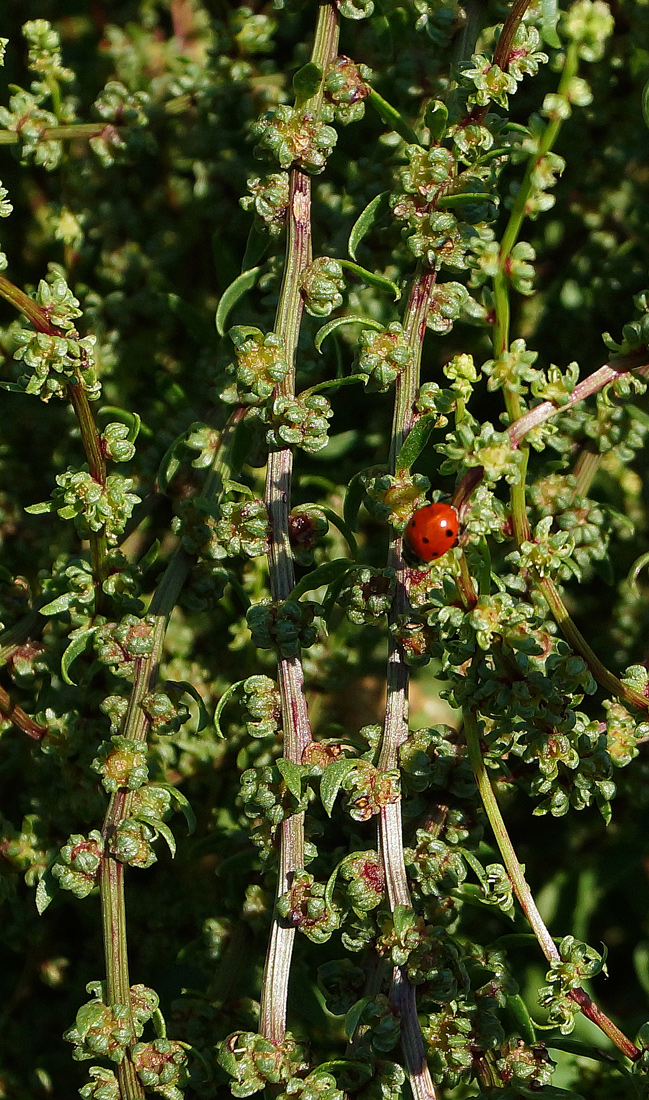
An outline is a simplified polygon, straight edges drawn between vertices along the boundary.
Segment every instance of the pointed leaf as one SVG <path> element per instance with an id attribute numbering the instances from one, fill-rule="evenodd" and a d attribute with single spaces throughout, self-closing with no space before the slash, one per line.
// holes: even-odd
<path id="1" fill-rule="evenodd" d="M 158 489 L 163 493 L 166 491 L 171 481 L 178 469 L 181 463 L 179 454 L 190 435 L 196 428 L 196 424 L 192 424 L 179 435 L 173 441 L 165 453 L 160 463 L 157 473 L 156 480 Z"/>
<path id="2" fill-rule="evenodd" d="M 290 594 L 289 599 L 295 600 L 300 598 L 304 593 L 313 591 L 338 579 L 348 572 L 353 564 L 348 558 L 340 558 L 326 562 L 312 570 L 300 580 Z"/>
<path id="3" fill-rule="evenodd" d="M 301 766 L 290 761 L 284 757 L 281 757 L 276 760 L 276 765 L 289 790 L 299 803 L 302 795 L 302 770 Z"/>
<path id="4" fill-rule="evenodd" d="M 409 472 L 412 466 L 423 450 L 438 419 L 436 413 L 427 413 L 419 418 L 408 435 L 398 454 L 395 466 L 398 476 Z"/>
<path id="5" fill-rule="evenodd" d="M 348 251 L 353 260 L 356 260 L 356 250 L 361 241 L 374 225 L 389 209 L 389 191 L 385 190 L 374 197 L 361 213 L 352 227 L 348 242 Z"/>
<path id="6" fill-rule="evenodd" d="M 75 686 L 75 682 L 69 677 L 69 669 L 74 660 L 82 653 L 84 652 L 92 635 L 98 627 L 94 626 L 79 632 L 74 632 L 75 636 L 64 652 L 61 659 L 61 673 L 63 681 L 70 686 Z"/>
<path id="7" fill-rule="evenodd" d="M 232 697 L 237 689 L 241 687 L 245 681 L 241 680 L 228 687 L 219 700 L 216 707 L 213 720 L 215 729 L 218 736 L 225 739 L 225 735 L 222 730 L 220 723 L 221 715 L 225 707 Z"/>
<path id="8" fill-rule="evenodd" d="M 35 515 L 49 513 L 54 510 L 54 505 L 52 501 L 48 501 L 35 504 L 31 506 L 27 506 L 23 509 L 27 514 Z"/>
<path id="9" fill-rule="evenodd" d="M 228 316 L 241 297 L 256 284 L 261 267 L 257 266 L 245 271 L 235 279 L 225 291 L 220 300 L 217 309 L 215 319 L 217 331 L 220 336 L 224 336 Z"/>
<path id="10" fill-rule="evenodd" d="M 519 994 L 513 994 L 506 997 L 506 1010 L 508 1014 L 513 1020 L 515 1033 L 520 1035 L 527 1043 L 532 1044 L 536 1042 L 536 1031 L 525 1002 Z"/>
<path id="11" fill-rule="evenodd" d="M 209 716 L 203 699 L 195 686 L 188 681 L 176 681 L 168 680 L 165 685 L 176 689 L 188 695 L 197 703 L 199 712 L 196 726 L 193 732 L 198 733 L 210 724 Z"/>
<path id="12" fill-rule="evenodd" d="M 259 265 L 270 247 L 271 237 L 264 224 L 259 217 L 255 217 L 252 224 L 248 235 L 245 252 L 242 262 L 242 272 L 252 269 L 255 265 Z"/>
<path id="13" fill-rule="evenodd" d="M 36 887 L 35 900 L 37 911 L 41 916 L 48 907 L 58 889 L 58 883 L 49 870 L 46 870 L 40 878 Z"/>
<path id="14" fill-rule="evenodd" d="M 351 530 L 343 520 L 331 509 L 325 506 L 320 506 L 320 510 L 324 513 L 329 522 L 333 524 L 341 533 L 346 540 L 348 544 L 351 554 L 354 559 L 357 557 L 357 544 L 354 536 Z"/>
<path id="15" fill-rule="evenodd" d="M 448 120 L 448 109 L 444 103 L 439 100 L 429 102 L 425 112 L 425 125 L 429 128 L 431 139 L 431 143 L 436 144 L 440 142 L 446 131 Z"/>
<path id="16" fill-rule="evenodd" d="M 370 997 L 364 997 L 355 1003 L 348 1011 L 345 1016 L 344 1026 L 346 1038 L 351 1041 L 358 1026 L 364 1010 L 371 1001 Z"/>
<path id="17" fill-rule="evenodd" d="M 363 470 L 354 475 L 349 482 L 345 497 L 343 513 L 345 522 L 352 531 L 357 530 L 358 526 L 357 522 L 358 514 L 365 492 L 365 488 L 362 478 Z"/>
<path id="18" fill-rule="evenodd" d="M 39 609 L 40 614 L 51 616 L 68 610 L 70 604 L 76 597 L 76 593 L 66 592 Z"/>
<path id="19" fill-rule="evenodd" d="M 363 318 L 355 316 L 345 316 L 335 318 L 321 327 L 316 334 L 314 342 L 317 351 L 321 352 L 321 347 L 325 339 L 333 332 L 337 329 L 343 326 L 353 324 L 361 324 L 368 328 L 372 328 L 378 331 L 382 330 L 384 326 L 379 322 L 373 319 Z"/>
<path id="20" fill-rule="evenodd" d="M 172 798 L 177 804 L 180 811 L 182 812 L 187 824 L 188 834 L 194 833 L 197 826 L 196 818 L 190 803 L 184 794 L 175 787 L 167 784 L 160 784 L 168 790 Z"/>
<path id="21" fill-rule="evenodd" d="M 141 431 L 143 435 L 153 436 L 151 429 L 142 424 L 141 418 L 137 413 L 133 413 L 116 406 L 105 405 L 99 409 L 98 415 L 110 417 L 113 421 L 117 421 L 124 424 L 129 428 L 128 437 L 128 441 L 133 443 Z"/>
<path id="22" fill-rule="evenodd" d="M 389 290 L 394 296 L 394 301 L 400 300 L 401 292 L 396 284 L 386 277 L 370 271 L 351 261 L 342 259 L 338 261 L 342 267 L 353 272 L 367 284 L 383 290 Z"/>
<path id="23" fill-rule="evenodd" d="M 407 144 L 421 145 L 422 144 L 419 138 L 399 112 L 372 88 L 369 97 L 370 101 L 385 124 L 398 133 Z"/>
<path id="24" fill-rule="evenodd" d="M 173 858 L 176 853 L 176 842 L 171 830 L 164 822 L 159 819 L 149 819 L 135 814 L 130 820 L 134 820 L 144 825 L 149 832 L 149 835 L 152 829 L 156 835 L 154 839 L 159 835 L 163 837 L 167 844 Z"/>
<path id="25" fill-rule="evenodd" d="M 358 374 L 328 380 L 310 387 L 299 395 L 303 399 L 313 394 L 335 390 L 348 385 L 366 381 L 366 375 Z"/>
<path id="26" fill-rule="evenodd" d="M 320 781 L 320 797 L 326 813 L 330 817 L 340 787 L 348 774 L 356 766 L 356 760 L 345 758 L 328 765 L 323 774 Z"/>

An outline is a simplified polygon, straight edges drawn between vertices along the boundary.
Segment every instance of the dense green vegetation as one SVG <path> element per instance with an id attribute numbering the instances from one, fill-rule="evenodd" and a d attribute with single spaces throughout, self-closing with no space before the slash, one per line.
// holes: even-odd
<path id="1" fill-rule="evenodd" d="M 649 72 L 649 4 L 642 0 L 542 0 L 247 0 L 7 0 L 0 18 L 0 654 L 1 1098 L 20 1100 L 81 1095 L 87 1100 L 265 1095 L 280 1100 L 462 1100 L 466 1097 L 626 1100 L 649 1096 L 649 989 L 648 546 L 649 142 L 642 91 Z M 421 542 L 431 501 L 453 525 L 447 544 Z"/>

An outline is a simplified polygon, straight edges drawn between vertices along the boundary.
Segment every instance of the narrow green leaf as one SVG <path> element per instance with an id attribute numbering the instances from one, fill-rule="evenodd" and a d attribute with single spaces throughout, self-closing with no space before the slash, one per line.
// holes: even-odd
<path id="1" fill-rule="evenodd" d="M 75 682 L 69 677 L 69 670 L 72 663 L 87 647 L 89 641 L 98 627 L 94 626 L 79 632 L 75 631 L 75 636 L 63 653 L 61 660 L 61 673 L 63 681 L 70 686 L 75 686 Z M 44 609 L 40 609 L 42 614 Z"/>
<path id="2" fill-rule="evenodd" d="M 523 999 L 519 994 L 513 994 L 506 997 L 505 1011 L 511 1019 L 513 1024 L 513 1030 L 523 1038 L 527 1043 L 532 1044 L 536 1042 L 536 1033 L 533 1022 Z"/>
<path id="3" fill-rule="evenodd" d="M 184 794 L 175 787 L 170 785 L 162 784 L 169 792 L 172 798 L 177 804 L 179 809 L 185 818 L 190 835 L 195 832 L 197 825 L 197 821 L 190 803 Z"/>
<path id="4" fill-rule="evenodd" d="M 130 442 L 134 442 L 141 431 L 143 435 L 152 436 L 153 434 L 152 430 L 143 424 L 139 415 L 128 411 L 116 406 L 105 405 L 99 409 L 98 415 L 109 417 L 112 421 L 117 421 L 124 424 L 129 428 L 128 439 Z"/>
<path id="5" fill-rule="evenodd" d="M 397 476 L 408 472 L 423 450 L 435 426 L 437 419 L 437 413 L 427 413 L 419 418 L 408 435 L 398 454 L 395 465 Z"/>
<path id="6" fill-rule="evenodd" d="M 40 614 L 51 616 L 68 610 L 70 604 L 75 598 L 75 593 L 70 592 L 66 592 L 49 603 L 39 608 Z"/>
<path id="7" fill-rule="evenodd" d="M 320 506 L 321 511 L 325 514 L 326 518 L 338 529 L 346 540 L 353 558 L 356 559 L 358 550 L 356 541 L 352 531 L 342 519 L 331 509 L 325 506 Z"/>
<path id="8" fill-rule="evenodd" d="M 235 279 L 224 292 L 219 302 L 216 312 L 215 320 L 217 331 L 220 336 L 224 336 L 228 316 L 241 297 L 256 284 L 261 267 L 257 266 L 244 272 Z"/>
<path id="9" fill-rule="evenodd" d="M 355 1003 L 348 1011 L 345 1016 L 344 1024 L 345 1034 L 348 1040 L 351 1041 L 360 1021 L 364 1010 L 370 1002 L 370 997 L 364 997 Z"/>
<path id="10" fill-rule="evenodd" d="M 337 329 L 345 325 L 356 324 L 361 324 L 368 328 L 372 328 L 378 331 L 384 327 L 381 323 L 373 319 L 363 318 L 356 316 L 345 316 L 335 318 L 321 327 L 316 334 L 314 342 L 317 351 L 320 352 L 322 344 L 327 337 Z"/>
<path id="11" fill-rule="evenodd" d="M 326 768 L 320 780 L 320 797 L 326 813 L 330 817 L 337 796 L 341 785 L 349 772 L 355 765 L 355 760 L 347 758 L 335 761 Z"/>
<path id="12" fill-rule="evenodd" d="M 158 470 L 156 479 L 158 488 L 163 494 L 166 491 L 172 479 L 180 466 L 181 462 L 179 454 L 189 436 L 195 428 L 194 423 L 175 438 L 165 453 L 160 463 Z"/>
<path id="13" fill-rule="evenodd" d="M 581 1057 L 586 1057 L 596 1061 L 604 1062 L 609 1064 L 617 1061 L 609 1052 L 598 1048 L 588 1043 L 570 1037 L 556 1036 L 546 1038 L 545 1045 L 550 1049 L 554 1049 L 574 1054 Z"/>
<path id="14" fill-rule="evenodd" d="M 444 103 L 439 100 L 435 100 L 428 103 L 425 113 L 425 124 L 429 129 L 431 137 L 431 143 L 435 144 L 440 142 L 446 131 L 448 120 L 448 109 Z"/>
<path id="15" fill-rule="evenodd" d="M 302 103 L 316 95 L 319 90 L 323 76 L 323 71 L 320 65 L 312 61 L 304 65 L 295 73 L 292 83 L 294 93 L 297 100 Z"/>
<path id="16" fill-rule="evenodd" d="M 241 680 L 229 686 L 218 701 L 215 711 L 213 720 L 215 729 L 218 736 L 224 739 L 226 739 L 220 724 L 220 719 L 223 711 L 237 689 L 243 685 L 244 680 Z"/>
<path id="17" fill-rule="evenodd" d="M 168 680 L 165 685 L 188 695 L 197 703 L 199 713 L 195 729 L 192 732 L 196 734 L 207 727 L 210 723 L 209 716 L 203 699 L 195 686 L 188 681 L 176 681 Z"/>
<path id="18" fill-rule="evenodd" d="M 155 563 L 159 556 L 160 550 L 160 540 L 156 539 L 152 544 L 147 551 L 139 561 L 138 565 L 139 571 L 143 574 Z"/>
<path id="19" fill-rule="evenodd" d="M 300 598 L 304 593 L 312 591 L 339 579 L 352 567 L 353 563 L 348 558 L 339 558 L 324 563 L 305 575 L 298 583 L 290 594 L 289 599 L 295 600 Z"/>
<path id="20" fill-rule="evenodd" d="M 50 904 L 54 896 L 58 889 L 58 883 L 49 870 L 46 870 L 40 878 L 36 887 L 35 900 L 37 910 L 40 916 L 43 914 Z"/>
<path id="21" fill-rule="evenodd" d="M 389 209 L 389 191 L 385 190 L 374 197 L 361 213 L 352 227 L 348 242 L 348 251 L 353 260 L 356 260 L 356 250 L 361 241 L 374 225 Z"/>
<path id="22" fill-rule="evenodd" d="M 541 7 L 542 22 L 541 29 L 542 39 L 550 46 L 556 48 L 560 48 L 562 43 L 557 33 L 557 27 L 559 15 L 559 10 L 557 0 L 542 0 Z"/>
<path id="23" fill-rule="evenodd" d="M 305 398 L 313 394 L 329 391 L 333 391 L 345 386 L 361 382 L 365 382 L 367 376 L 359 374 L 357 375 L 351 375 L 344 377 L 331 379 L 315 385 L 302 392 L 299 396 Z"/>
<path id="24" fill-rule="evenodd" d="M 464 204 L 464 203 L 479 202 L 485 203 L 490 202 L 495 205 L 494 197 L 482 192 L 480 193 L 463 192 L 455 194 L 443 196 L 437 201 L 436 206 L 441 208 L 452 207 Z"/>
<path id="25" fill-rule="evenodd" d="M 0 381 L 0 388 L 8 391 L 13 392 L 25 393 L 25 387 L 17 383 L 8 382 L 4 381 Z"/>
<path id="26" fill-rule="evenodd" d="M 157 833 L 163 837 L 169 848 L 169 849 L 173 859 L 175 857 L 177 848 L 175 838 L 172 831 L 167 824 L 158 819 L 153 822 L 148 821 L 144 822 L 149 826 L 153 825 Z"/>
<path id="27" fill-rule="evenodd" d="M 49 513 L 53 511 L 54 505 L 52 501 L 44 501 L 24 508 L 24 511 L 29 514 L 35 515 Z"/>
<path id="28" fill-rule="evenodd" d="M 302 770 L 301 766 L 294 763 L 283 757 L 276 759 L 276 765 L 289 790 L 299 803 L 302 795 Z"/>
<path id="29" fill-rule="evenodd" d="M 369 97 L 370 101 L 376 110 L 383 122 L 399 134 L 406 143 L 420 145 L 422 144 L 419 138 L 399 112 L 372 88 Z"/>
<path id="30" fill-rule="evenodd" d="M 343 513 L 345 523 L 353 531 L 357 530 L 357 522 L 358 514 L 363 498 L 365 492 L 365 488 L 362 478 L 363 472 L 359 472 L 352 477 L 348 485 L 345 497 Z"/>
<path id="31" fill-rule="evenodd" d="M 270 234 L 259 217 L 255 217 L 251 226 L 248 236 L 245 251 L 242 262 L 242 274 L 259 264 L 266 254 L 269 248 L 271 240 Z"/>
<path id="32" fill-rule="evenodd" d="M 398 301 L 401 296 L 401 292 L 398 286 L 386 277 L 369 271 L 361 266 L 349 260 L 340 259 L 339 262 L 342 267 L 353 272 L 367 284 L 383 290 L 389 290 L 394 296 L 394 301 Z"/>

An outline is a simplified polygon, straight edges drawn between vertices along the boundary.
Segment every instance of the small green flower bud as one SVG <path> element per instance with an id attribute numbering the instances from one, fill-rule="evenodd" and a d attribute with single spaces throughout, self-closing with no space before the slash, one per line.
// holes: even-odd
<path id="1" fill-rule="evenodd" d="M 120 1100 L 120 1091 L 118 1081 L 113 1071 L 94 1066 L 89 1069 L 89 1076 L 93 1079 L 80 1089 L 79 1093 L 83 1100 Z"/>
<path id="2" fill-rule="evenodd" d="M 359 852 L 345 858 L 341 866 L 340 874 L 346 881 L 346 888 L 349 899 L 355 912 L 361 914 L 369 911 L 377 907 L 385 896 L 385 876 L 382 864 L 377 852 L 372 850 Z"/>
<path id="3" fill-rule="evenodd" d="M 298 870 L 294 874 L 289 891 L 278 898 L 277 907 L 280 916 L 315 943 L 323 943 L 329 940 L 333 931 L 339 927 L 341 922 L 341 912 L 339 906 L 326 900 L 325 895 L 325 885 L 315 881 L 313 877 L 305 871 Z"/>
<path id="4" fill-rule="evenodd" d="M 289 173 L 285 171 L 247 180 L 247 185 L 251 194 L 240 198 L 240 205 L 246 210 L 253 208 L 255 212 L 264 223 L 271 237 L 277 237 L 285 227 L 289 196 Z"/>
<path id="5" fill-rule="evenodd" d="M 93 830 L 87 838 L 79 834 L 72 835 L 67 844 L 63 846 L 52 868 L 52 875 L 58 880 L 62 888 L 70 891 L 77 897 L 82 898 L 88 895 L 98 883 L 98 878 L 103 852 L 103 840 L 99 831 Z"/>
<path id="6" fill-rule="evenodd" d="M 99 756 L 92 761 L 91 767 L 102 776 L 102 784 L 105 790 L 110 793 L 122 788 L 135 790 L 143 785 L 148 780 L 147 755 L 147 745 L 116 735 L 108 742 L 103 742 L 99 747 Z"/>
<path id="7" fill-rule="evenodd" d="M 187 1066 L 187 1053 L 182 1044 L 162 1037 L 149 1043 L 135 1043 L 130 1050 L 130 1056 L 139 1078 L 145 1088 L 163 1096 L 165 1100 L 183 1100 L 184 1092 L 180 1090 L 190 1081 Z"/>
<path id="8" fill-rule="evenodd" d="M 121 862 L 140 868 L 145 869 L 158 860 L 151 843 L 154 836 L 154 830 L 149 826 L 141 822 L 130 819 L 126 819 L 120 822 L 115 833 L 111 839 L 111 854 Z"/>
<path id="9" fill-rule="evenodd" d="M 426 493 L 430 486 L 429 479 L 422 474 L 409 474 L 396 477 L 386 474 L 378 476 L 369 473 L 362 477 L 367 496 L 366 505 L 370 513 L 399 530 L 404 528 L 414 511 L 426 502 Z"/>
<path id="10" fill-rule="evenodd" d="M 342 267 L 338 260 L 328 257 L 317 257 L 304 271 L 301 278 L 302 294 L 306 311 L 313 316 L 320 317 L 326 317 L 335 309 L 342 305 L 345 284 Z"/>
<path id="11" fill-rule="evenodd" d="M 115 422 L 107 425 L 101 436 L 102 448 L 106 457 L 116 462 L 123 462 L 128 461 L 135 455 L 135 445 L 129 439 L 129 427 L 123 423 Z"/>
<path id="12" fill-rule="evenodd" d="M 360 120 L 364 114 L 364 100 L 370 93 L 369 81 L 372 77 L 372 71 L 365 64 L 357 65 L 348 57 L 341 55 L 331 63 L 326 73 L 324 82 L 325 94 L 325 104 L 330 106 L 333 117 L 343 125 Z"/>
<path id="13" fill-rule="evenodd" d="M 188 720 L 190 716 L 189 708 L 185 704 L 174 703 L 168 694 L 161 692 L 151 692 L 145 694 L 140 704 L 150 723 L 152 731 L 158 735 L 165 735 L 177 733 Z"/>
<path id="14" fill-rule="evenodd" d="M 284 378 L 289 369 L 282 340 L 274 333 L 263 334 L 259 329 L 243 326 L 238 326 L 228 331 L 235 348 L 237 362 L 236 367 L 230 370 L 236 374 L 237 400 L 242 404 L 261 405 L 270 397 L 277 384 Z"/>
<path id="15" fill-rule="evenodd" d="M 100 627 L 93 636 L 93 642 L 99 661 L 112 667 L 118 675 L 129 675 L 132 671 L 134 661 L 152 656 L 155 646 L 155 616 L 147 616 L 142 618 L 129 614 L 116 623 L 108 623 Z"/>
<path id="16" fill-rule="evenodd" d="M 333 415 L 329 401 L 321 394 L 311 394 L 292 397 L 276 397 L 272 405 L 271 418 L 272 427 L 268 431 L 266 436 L 269 447 L 273 450 L 283 449 L 289 446 L 297 446 L 310 454 L 315 454 L 327 446 L 328 440 L 328 421 Z"/>
<path id="17" fill-rule="evenodd" d="M 393 322 L 380 332 L 373 330 L 360 330 L 358 360 L 355 370 L 367 376 L 365 383 L 368 389 L 378 392 L 386 392 L 410 361 L 412 352 L 404 335 L 402 325 L 398 322 Z"/>
<path id="18" fill-rule="evenodd" d="M 289 536 L 295 561 L 304 566 L 310 566 L 313 562 L 313 551 L 318 542 L 326 536 L 329 530 L 329 522 L 324 512 L 317 505 L 305 504 L 294 508 L 289 517 Z"/>
<path id="19" fill-rule="evenodd" d="M 283 169 L 288 169 L 294 164 L 313 174 L 317 174 L 323 171 L 328 157 L 337 141 L 336 131 L 330 126 L 318 121 L 309 111 L 286 105 L 280 105 L 267 112 L 252 126 L 252 132 L 260 141 L 259 149 L 268 151 L 276 157 Z"/>
<path id="20" fill-rule="evenodd" d="M 355 625 L 381 625 L 390 608 L 394 595 L 396 584 L 394 569 L 373 569 L 369 567 L 359 567 L 346 574 L 339 596 L 339 603 L 345 608 L 347 616 Z"/>
<path id="21" fill-rule="evenodd" d="M 301 647 L 306 648 L 314 644 L 317 637 L 317 629 L 313 624 L 314 618 L 322 613 L 322 606 L 312 601 L 288 600 L 278 606 L 273 604 L 271 600 L 265 600 L 260 603 L 252 606 L 247 613 L 247 622 L 251 631 L 253 644 L 260 648 L 277 648 L 284 657 L 296 656 Z"/>
<path id="22" fill-rule="evenodd" d="M 248 712 L 244 715 L 248 735 L 254 738 L 262 738 L 276 735 L 282 724 L 281 697 L 275 681 L 264 675 L 257 675 L 248 678 L 243 685 L 243 689 L 246 696 L 245 704 Z"/>

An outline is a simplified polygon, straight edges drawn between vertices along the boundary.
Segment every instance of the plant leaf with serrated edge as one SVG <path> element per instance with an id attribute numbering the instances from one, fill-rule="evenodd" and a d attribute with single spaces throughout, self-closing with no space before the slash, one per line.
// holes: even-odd
<path id="1" fill-rule="evenodd" d="M 401 296 L 401 292 L 396 284 L 386 277 L 369 271 L 356 263 L 349 260 L 342 259 L 338 261 L 342 267 L 354 273 L 367 284 L 376 288 L 389 290 L 394 293 L 394 301 L 398 301 Z"/>
<path id="2" fill-rule="evenodd" d="M 97 627 L 93 626 L 78 633 L 66 648 L 61 658 L 61 673 L 63 681 L 70 686 L 76 686 L 74 681 L 70 678 L 68 670 L 75 659 L 85 650 L 92 635 L 96 631 Z"/>
<path id="3" fill-rule="evenodd" d="M 417 135 L 398 111 L 372 88 L 369 97 L 370 101 L 384 123 L 389 126 L 400 135 L 407 144 L 421 145 L 422 144 Z"/>
<path id="4" fill-rule="evenodd" d="M 215 709 L 213 723 L 218 736 L 225 739 L 225 735 L 222 730 L 220 723 L 221 715 L 225 707 L 232 697 L 237 689 L 242 686 L 245 680 L 241 680 L 229 686 L 225 691 L 219 700 Z"/>
<path id="5" fill-rule="evenodd" d="M 302 771 L 301 766 L 283 757 L 279 757 L 275 762 L 277 767 L 289 790 L 299 803 L 302 793 L 301 787 L 302 781 Z"/>
<path id="6" fill-rule="evenodd" d="M 209 716 L 204 701 L 195 686 L 188 681 L 178 681 L 168 680 L 165 685 L 179 690 L 188 695 L 197 703 L 199 711 L 196 727 L 192 732 L 196 734 L 207 727 L 210 721 Z"/>
<path id="7" fill-rule="evenodd" d="M 355 1003 L 348 1011 L 345 1015 L 344 1022 L 345 1035 L 349 1041 L 351 1041 L 361 1018 L 364 1010 L 370 1002 L 370 997 L 364 997 Z"/>
<path id="8" fill-rule="evenodd" d="M 323 77 L 323 70 L 316 62 L 310 61 L 301 67 L 295 74 L 292 81 L 293 91 L 298 102 L 298 105 L 313 97 L 318 93 Z"/>
<path id="9" fill-rule="evenodd" d="M 338 558 L 324 563 L 313 570 L 300 580 L 287 598 L 294 600 L 300 598 L 304 593 L 312 591 L 339 579 L 352 567 L 353 563 L 348 558 Z"/>
<path id="10" fill-rule="evenodd" d="M 395 465 L 396 476 L 409 472 L 412 466 L 423 450 L 435 426 L 437 419 L 437 413 L 427 413 L 419 418 L 408 435 L 398 454 Z"/>
<path id="11" fill-rule="evenodd" d="M 348 254 L 356 261 L 356 248 L 378 219 L 390 209 L 388 200 L 390 192 L 385 190 L 374 197 L 363 210 L 352 227 L 348 242 Z"/>
<path id="12" fill-rule="evenodd" d="M 379 322 L 370 318 L 363 318 L 356 316 L 344 316 L 335 318 L 320 328 L 316 334 L 314 342 L 317 351 L 320 352 L 322 344 L 327 337 L 337 329 L 343 326 L 353 324 L 360 324 L 379 331 L 385 327 Z"/>
<path id="13" fill-rule="evenodd" d="M 215 320 L 217 331 L 222 338 L 225 334 L 225 328 L 229 314 L 241 297 L 256 284 L 261 266 L 257 266 L 243 272 L 230 284 L 221 297 L 216 311 Z"/>
<path id="14" fill-rule="evenodd" d="M 320 781 L 320 797 L 326 813 L 330 817 L 340 787 L 350 770 L 355 767 L 357 761 L 347 758 L 330 763 L 324 771 Z"/>
<path id="15" fill-rule="evenodd" d="M 57 880 L 55 879 L 50 870 L 46 870 L 40 878 L 37 884 L 35 895 L 35 903 L 39 916 L 43 914 L 50 904 L 59 888 Z"/>

